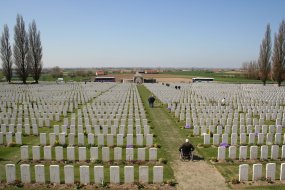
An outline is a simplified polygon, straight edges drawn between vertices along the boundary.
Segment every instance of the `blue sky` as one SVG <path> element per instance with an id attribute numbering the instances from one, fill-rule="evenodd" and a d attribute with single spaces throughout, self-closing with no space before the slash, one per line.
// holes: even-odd
<path id="1" fill-rule="evenodd" d="M 1 0 L 0 23 L 0 29 L 2 34 L 4 24 L 8 24 L 10 30 L 11 40 L 13 44 L 13 29 L 16 22 L 16 15 L 21 14 L 26 22 L 26 27 L 34 18 L 41 33 L 44 54 L 43 59 L 45 67 L 59 66 L 64 67 L 202 67 L 239 68 L 246 61 L 257 59 L 259 52 L 259 46 L 264 35 L 266 24 L 270 22 L 273 36 L 278 29 L 279 24 L 284 17 L 285 0 L 201 0 L 197 1 L 187 0 L 87 0 L 81 1 L 77 0 L 51 0 L 47 1 L 29 0 Z"/>

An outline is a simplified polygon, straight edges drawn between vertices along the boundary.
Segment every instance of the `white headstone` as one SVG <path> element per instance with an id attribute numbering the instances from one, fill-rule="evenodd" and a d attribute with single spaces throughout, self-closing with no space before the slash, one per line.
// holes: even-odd
<path id="1" fill-rule="evenodd" d="M 253 164 L 253 172 L 252 181 L 256 181 L 261 179 L 262 175 L 262 164 Z"/>
<path id="2" fill-rule="evenodd" d="M 90 183 L 89 167 L 90 166 L 80 166 L 80 183 L 86 185 Z"/>
<path id="3" fill-rule="evenodd" d="M 78 133 L 78 145 L 80 146 L 84 146 L 85 144 L 84 138 L 85 140 L 85 138 L 83 133 Z"/>
<path id="4" fill-rule="evenodd" d="M 91 147 L 90 150 L 90 160 L 98 160 L 98 147 Z"/>
<path id="5" fill-rule="evenodd" d="M 67 160 L 70 161 L 75 161 L 75 148 L 73 147 L 67 147 Z"/>
<path id="6" fill-rule="evenodd" d="M 97 142 L 98 146 L 103 146 L 104 144 L 104 134 L 97 134 Z"/>
<path id="7" fill-rule="evenodd" d="M 149 179 L 149 172 L 148 174 L 149 170 L 149 167 L 147 166 L 139 166 L 139 182 L 144 183 L 148 183 Z"/>
<path id="8" fill-rule="evenodd" d="M 20 132 L 16 132 L 15 134 L 16 140 L 16 144 L 21 145 L 22 145 L 22 133 Z"/>
<path id="9" fill-rule="evenodd" d="M 218 147 L 218 158 L 216 159 L 221 160 L 225 160 L 225 152 L 226 148 L 224 147 Z"/>
<path id="10" fill-rule="evenodd" d="M 263 145 L 264 143 L 264 134 L 262 133 L 258 133 L 258 145 Z"/>
<path id="11" fill-rule="evenodd" d="M 107 134 L 107 146 L 113 146 L 114 144 L 114 138 L 113 134 Z"/>
<path id="12" fill-rule="evenodd" d="M 56 161 L 62 161 L 63 159 L 63 147 L 61 146 L 56 146 L 55 149 L 55 153 Z"/>
<path id="13" fill-rule="evenodd" d="M 127 144 L 125 145 L 129 146 L 132 146 L 133 144 L 133 134 L 127 134 Z"/>
<path id="14" fill-rule="evenodd" d="M 108 162 L 110 159 L 110 152 L 109 147 L 102 147 L 102 159 L 104 162 Z"/>
<path id="15" fill-rule="evenodd" d="M 102 183 L 104 180 L 104 166 L 94 166 L 94 182 L 97 184 L 102 184 Z"/>
<path id="16" fill-rule="evenodd" d="M 257 158 L 258 150 L 258 146 L 250 146 L 250 160 L 256 160 Z"/>
<path id="17" fill-rule="evenodd" d="M 263 145 L 261 146 L 261 150 L 260 159 L 263 160 L 267 160 L 268 158 L 268 146 L 267 145 Z"/>
<path id="18" fill-rule="evenodd" d="M 285 178 L 285 163 L 281 163 L 280 170 L 280 181 L 284 182 Z"/>
<path id="19" fill-rule="evenodd" d="M 277 163 L 267 163 L 266 166 L 266 176 L 267 180 L 269 178 L 272 180 L 270 181 L 275 181 L 276 164 Z"/>
<path id="20" fill-rule="evenodd" d="M 231 145 L 235 146 L 236 144 L 237 146 L 237 133 L 232 133 L 231 136 Z"/>
<path id="21" fill-rule="evenodd" d="M 208 134 L 204 134 L 204 143 L 205 145 L 209 145 L 210 143 L 210 135 Z"/>
<path id="22" fill-rule="evenodd" d="M 51 165 L 49 166 L 50 174 L 50 181 L 51 183 L 55 183 L 60 184 L 60 170 L 59 165 Z"/>
<path id="23" fill-rule="evenodd" d="M 117 146 L 123 146 L 124 138 L 123 139 L 124 135 L 122 134 L 117 134 Z"/>
<path id="24" fill-rule="evenodd" d="M 60 133 L 59 136 L 59 144 L 61 145 L 65 145 L 66 143 L 66 137 L 65 139 L 66 135 L 65 133 Z"/>
<path id="25" fill-rule="evenodd" d="M 239 156 L 239 160 L 246 160 L 247 156 L 247 146 L 240 146 Z"/>
<path id="26" fill-rule="evenodd" d="M 163 181 L 163 166 L 154 166 L 153 169 L 153 183 L 162 183 Z"/>
<path id="27" fill-rule="evenodd" d="M 36 183 L 45 183 L 45 169 L 44 165 L 35 165 L 35 179 Z"/>
<path id="28" fill-rule="evenodd" d="M 134 183 L 134 166 L 125 166 L 124 169 L 124 182 L 127 183 Z"/>
<path id="29" fill-rule="evenodd" d="M 119 166 L 110 166 L 110 183 L 114 183 L 116 184 L 120 183 L 120 170 Z"/>
<path id="30" fill-rule="evenodd" d="M 6 180 L 8 184 L 13 183 L 15 182 L 16 178 L 16 173 L 15 164 L 7 164 L 5 165 L 6 175 Z"/>
<path id="31" fill-rule="evenodd" d="M 30 165 L 28 164 L 22 164 L 20 165 L 21 175 L 21 182 L 24 183 L 31 183 L 30 167 Z"/>
<path id="32" fill-rule="evenodd" d="M 52 160 L 51 146 L 44 146 L 44 160 Z"/>
<path id="33" fill-rule="evenodd" d="M 73 145 L 74 145 L 75 138 L 75 134 L 73 133 L 69 133 L 68 136 L 68 144 L 72 146 Z"/>
<path id="34" fill-rule="evenodd" d="M 44 146 L 47 145 L 46 134 L 47 133 L 40 133 L 40 145 Z"/>
<path id="35" fill-rule="evenodd" d="M 213 145 L 219 145 L 220 144 L 219 139 L 220 139 L 220 135 L 218 134 L 214 134 L 213 137 Z"/>
<path id="36" fill-rule="evenodd" d="M 114 160 L 118 161 L 122 160 L 122 148 L 120 147 L 115 147 L 114 150 Z"/>
<path id="37" fill-rule="evenodd" d="M 21 160 L 29 160 L 29 155 L 28 146 L 24 145 L 26 146 L 21 146 Z"/>
<path id="38" fill-rule="evenodd" d="M 277 145 L 272 145 L 271 148 L 271 159 L 276 160 L 278 159 L 279 151 L 279 146 Z"/>
<path id="39" fill-rule="evenodd" d="M 133 148 L 126 148 L 126 161 L 130 161 L 134 160 L 134 152 Z"/>
<path id="40" fill-rule="evenodd" d="M 248 181 L 248 171 L 249 165 L 247 164 L 241 164 L 243 165 L 239 165 L 239 181 L 242 181 L 240 182 L 244 181 Z"/>
<path id="41" fill-rule="evenodd" d="M 79 147 L 78 149 L 79 161 L 86 161 L 86 147 Z"/>
<path id="42" fill-rule="evenodd" d="M 40 146 L 33 146 L 32 149 L 33 160 L 35 161 L 40 160 Z"/>
<path id="43" fill-rule="evenodd" d="M 74 184 L 74 167 L 71 165 L 65 165 L 64 168 L 65 184 Z"/>
<path id="44" fill-rule="evenodd" d="M 88 135 L 88 144 L 90 145 L 94 145 L 94 134 L 90 133 Z"/>
<path id="45" fill-rule="evenodd" d="M 141 161 L 145 161 L 145 148 L 138 148 L 138 153 L 137 160 Z"/>

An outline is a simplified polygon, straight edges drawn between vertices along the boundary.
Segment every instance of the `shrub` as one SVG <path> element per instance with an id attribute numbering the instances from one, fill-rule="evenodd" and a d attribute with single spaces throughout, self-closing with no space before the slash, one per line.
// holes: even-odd
<path id="1" fill-rule="evenodd" d="M 144 184 L 139 182 L 135 182 L 135 184 L 139 190 L 144 189 L 145 189 L 145 185 Z"/>
<path id="2" fill-rule="evenodd" d="M 16 181 L 12 184 L 15 185 L 17 187 L 21 188 L 25 185 L 19 180 L 14 180 Z"/>
<path id="3" fill-rule="evenodd" d="M 272 177 L 268 177 L 267 176 L 266 181 L 271 184 L 274 183 L 271 178 Z"/>
<path id="4" fill-rule="evenodd" d="M 167 160 L 163 158 L 159 158 L 158 162 L 159 160 L 159 163 L 166 164 L 167 164 L 168 161 Z"/>
<path id="5" fill-rule="evenodd" d="M 97 160 L 96 159 L 95 164 L 103 164 L 103 161 L 101 160 Z"/>
<path id="6" fill-rule="evenodd" d="M 169 185 L 174 187 L 174 185 L 175 187 L 177 183 L 178 184 L 176 180 L 174 179 L 169 179 L 171 180 L 167 180 L 167 184 L 169 184 Z"/>
<path id="7" fill-rule="evenodd" d="M 239 184 L 241 182 L 236 178 L 232 178 L 231 181 L 232 184 Z"/>

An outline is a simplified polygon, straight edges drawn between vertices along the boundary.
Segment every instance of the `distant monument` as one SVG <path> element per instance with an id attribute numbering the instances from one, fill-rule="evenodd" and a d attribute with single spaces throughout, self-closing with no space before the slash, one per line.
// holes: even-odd
<path id="1" fill-rule="evenodd" d="M 136 74 L 135 74 L 133 79 L 134 83 L 138 84 L 142 84 L 144 80 L 142 75 L 140 73 L 136 72 Z"/>

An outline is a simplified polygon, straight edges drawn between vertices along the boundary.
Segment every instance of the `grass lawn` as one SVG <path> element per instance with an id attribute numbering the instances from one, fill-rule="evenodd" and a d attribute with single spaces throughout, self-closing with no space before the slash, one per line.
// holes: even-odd
<path id="1" fill-rule="evenodd" d="M 236 73 L 219 72 L 215 72 L 203 70 L 196 70 L 192 71 L 183 71 L 169 72 L 165 72 L 161 74 L 168 74 L 177 75 L 181 77 L 186 77 L 190 78 L 197 77 L 207 77 L 214 78 L 214 81 L 224 82 L 233 83 L 263 83 L 259 80 L 254 80 L 245 78 L 242 74 Z M 269 80 L 268 82 L 270 82 Z"/>

